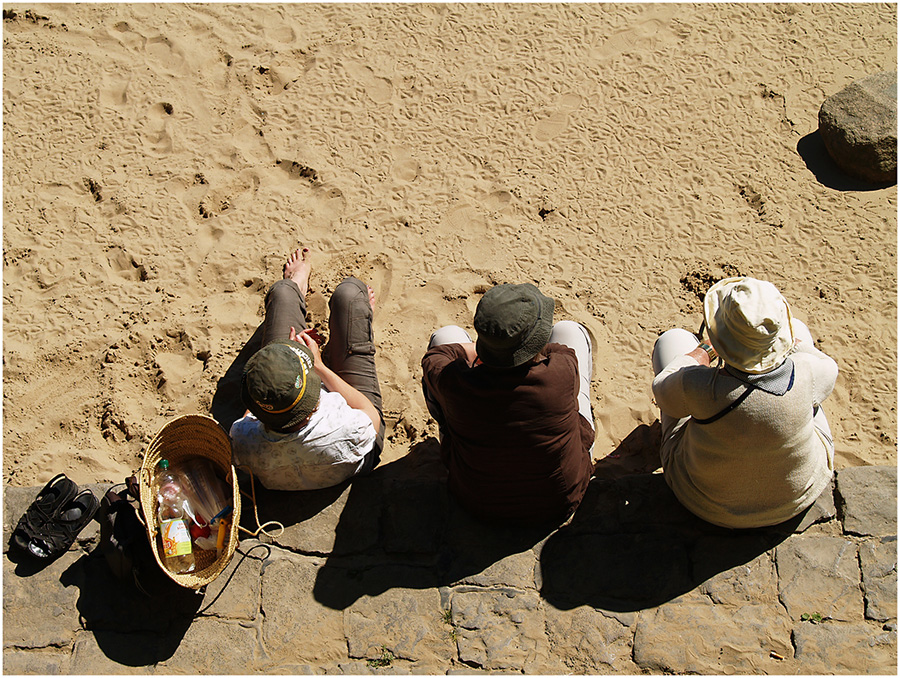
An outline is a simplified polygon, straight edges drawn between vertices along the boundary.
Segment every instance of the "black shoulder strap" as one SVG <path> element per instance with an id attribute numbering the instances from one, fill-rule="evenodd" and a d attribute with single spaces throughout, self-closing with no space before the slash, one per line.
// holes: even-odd
<path id="1" fill-rule="evenodd" d="M 704 419 L 693 418 L 692 421 L 697 424 L 702 425 L 712 423 L 724 416 L 737 407 L 744 401 L 755 388 L 753 385 L 747 385 L 746 390 L 730 404 L 722 410 L 711 417 Z"/>

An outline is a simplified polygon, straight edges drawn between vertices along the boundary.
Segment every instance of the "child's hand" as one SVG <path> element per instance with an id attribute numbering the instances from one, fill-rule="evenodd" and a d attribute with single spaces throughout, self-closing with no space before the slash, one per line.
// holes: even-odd
<path id="1" fill-rule="evenodd" d="M 310 351 L 313 355 L 314 361 L 314 367 L 318 372 L 324 366 L 318 342 L 314 338 L 317 334 L 314 329 L 309 329 L 303 330 L 298 336 L 295 332 L 293 326 L 291 329 L 291 339 L 303 343 Z"/>

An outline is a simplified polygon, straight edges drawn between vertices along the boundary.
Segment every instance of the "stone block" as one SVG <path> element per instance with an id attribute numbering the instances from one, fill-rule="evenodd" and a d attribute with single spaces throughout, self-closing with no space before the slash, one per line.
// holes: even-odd
<path id="1" fill-rule="evenodd" d="M 860 581 L 860 574 L 856 544 L 846 539 L 823 536 L 798 536 L 776 548 L 776 560 L 779 583 L 779 597 L 793 620 L 799 621 L 802 614 L 818 614 L 842 621 L 855 621 L 863 619 L 863 602 Z"/>
<path id="2" fill-rule="evenodd" d="M 769 542 L 761 537 L 740 535 L 732 537 L 708 538 L 701 540 L 691 554 L 696 578 L 702 578 L 706 572 L 716 572 L 700 585 L 699 590 L 717 604 L 728 604 L 738 606 L 753 603 L 765 603 L 777 597 L 777 577 L 772 553 L 764 550 Z M 749 556 L 753 557 L 742 564 L 732 565 L 735 560 L 743 560 Z M 762 550 L 761 555 L 752 556 Z"/>
<path id="3" fill-rule="evenodd" d="M 265 490 L 257 492 L 260 521 L 277 520 L 285 526 L 284 532 L 272 540 L 276 545 L 290 550 L 307 554 L 333 554 L 338 555 L 362 552 L 378 544 L 382 500 L 381 495 L 381 485 L 370 478 L 360 478 L 349 484 L 343 484 L 333 488 L 306 492 L 280 492 Z M 247 517 L 241 521 L 249 526 Z"/>
<path id="4" fill-rule="evenodd" d="M 451 511 L 448 517 L 444 545 L 440 555 L 441 569 L 445 582 L 462 582 L 483 585 L 501 584 L 522 588 L 535 588 L 535 560 L 544 541 L 556 527 L 533 527 L 511 526 L 479 521 L 451 503 Z"/>
<path id="5" fill-rule="evenodd" d="M 818 119 L 819 132 L 830 155 L 847 174 L 874 183 L 896 182 L 897 158 L 897 72 L 878 73 L 857 80 L 825 100 L 819 110 Z"/>
<path id="6" fill-rule="evenodd" d="M 244 540 L 239 545 L 231 561 L 223 572 L 206 588 L 204 614 L 229 619 L 255 620 L 259 611 L 260 598 L 262 559 L 252 554 L 270 554 L 270 547 L 253 540 Z"/>
<path id="7" fill-rule="evenodd" d="M 263 614 L 262 637 L 264 646 L 272 662 L 278 664 L 315 662 L 346 659 L 346 641 L 343 630 L 343 616 L 340 611 L 326 607 L 309 595 L 313 590 L 319 565 L 318 559 L 283 555 L 274 552 L 272 559 L 265 561 L 262 573 L 261 607 Z"/>
<path id="8" fill-rule="evenodd" d="M 522 589 L 534 589 L 536 585 L 535 578 L 535 571 L 537 564 L 535 553 L 531 550 L 527 550 L 521 553 L 516 553 L 502 558 L 486 567 L 482 571 L 461 577 L 456 583 L 488 587 L 493 586 L 507 586 Z"/>
<path id="9" fill-rule="evenodd" d="M 728 673 L 781 673 L 781 665 L 770 655 L 773 651 L 784 657 L 792 656 L 790 621 L 782 608 L 774 601 L 770 604 L 749 604 L 736 607 L 729 605 L 715 605 L 711 601 L 697 602 L 677 601 L 641 613 L 637 621 L 634 642 L 634 662 L 645 672 L 717 674 Z"/>
<path id="10" fill-rule="evenodd" d="M 533 665 L 546 663 L 550 653 L 550 645 L 544 630 L 545 626 L 538 595 L 534 592 L 509 589 L 486 589 L 454 592 L 451 596 L 451 619 L 457 635 L 458 658 L 467 664 L 491 670 L 524 671 Z"/>
<path id="11" fill-rule="evenodd" d="M 95 552 L 89 556 L 82 557 L 71 567 L 66 570 L 60 580 L 63 585 L 78 593 L 77 608 L 84 628 L 92 631 L 133 632 L 163 632 L 175 628 L 186 628 L 204 601 L 203 593 L 180 587 L 161 573 L 149 590 L 153 595 L 147 596 L 129 580 L 119 580 L 113 575 L 104 558 Z"/>
<path id="12" fill-rule="evenodd" d="M 837 472 L 836 484 L 845 533 L 863 536 L 897 536 L 897 467 L 864 466 L 842 469 Z"/>
<path id="13" fill-rule="evenodd" d="M 885 621 L 897 618 L 897 538 L 885 538 L 880 540 L 869 540 L 859 545 L 859 551 L 863 588 L 865 596 L 865 618 L 878 621 Z"/>
<path id="14" fill-rule="evenodd" d="M 666 484 L 662 474 L 641 474 L 612 480 L 592 480 L 584 499 L 566 529 L 573 532 L 608 533 L 657 531 L 663 526 L 677 527 L 683 530 L 702 529 L 707 525 L 682 506 Z"/>
<path id="15" fill-rule="evenodd" d="M 160 673 L 173 674 L 192 674 L 221 675 L 237 673 L 245 674 L 253 672 L 259 661 L 259 646 L 256 629 L 234 621 L 228 621 L 212 618 L 199 618 L 194 621 L 171 656 L 158 664 L 157 669 Z"/>
<path id="16" fill-rule="evenodd" d="M 633 641 L 633 629 L 615 616 L 584 605 L 569 611 L 561 611 L 547 604 L 544 608 L 547 633 L 554 656 L 562 665 L 553 673 L 602 674 L 620 671 L 624 668 L 631 673 L 640 673 L 639 669 L 631 661 Z"/>
<path id="17" fill-rule="evenodd" d="M 314 667 L 308 664 L 288 664 L 275 667 L 269 665 L 265 669 L 266 673 L 272 675 L 318 675 L 322 673 L 329 674 L 327 666 L 318 665 Z"/>
<path id="18" fill-rule="evenodd" d="M 878 626 L 864 623 L 841 623 L 828 621 L 820 624 L 805 622 L 795 627 L 793 634 L 795 646 L 795 666 L 799 674 L 844 674 L 848 675 L 869 674 L 880 674 L 897 675 L 897 631 L 886 632 Z"/>
<path id="19" fill-rule="evenodd" d="M 811 507 L 805 511 L 794 531 L 797 533 L 803 533 L 814 525 L 825 523 L 834 519 L 837 515 L 837 511 L 834 499 L 834 478 L 820 495 Z"/>
<path id="20" fill-rule="evenodd" d="M 171 656 L 175 646 L 165 644 L 157 634 L 137 633 L 120 633 L 105 631 L 97 632 L 80 632 L 76 639 L 70 664 L 71 674 L 75 675 L 132 674 L 153 675 L 157 673 L 156 662 Z"/>
<path id="21" fill-rule="evenodd" d="M 4 648 L 15 647 L 22 648 L 67 647 L 73 644 L 76 630 L 80 628 L 79 613 L 76 605 L 79 595 L 79 588 L 62 586 L 61 581 L 67 569 L 75 567 L 78 560 L 84 556 L 74 551 L 69 551 L 37 571 L 26 569 L 28 577 L 16 573 L 22 570 L 5 557 L 3 564 L 3 636 Z M 31 563 L 25 563 L 27 569 Z"/>
<path id="22" fill-rule="evenodd" d="M 377 660 L 387 651 L 395 658 L 413 661 L 449 661 L 454 653 L 448 630 L 442 619 L 440 595 L 436 589 L 419 590 L 400 588 L 392 588 L 377 596 L 364 596 L 344 611 L 345 630 L 350 657 Z"/>
<path id="23" fill-rule="evenodd" d="M 344 558 L 331 557 L 318 571 L 313 592 L 313 596 L 317 602 L 335 610 L 344 610 L 352 605 L 363 596 L 375 597 L 391 589 L 398 588 L 421 589 L 436 588 L 441 584 L 433 561 L 410 563 L 406 561 L 399 561 L 364 557 Z"/>
<path id="24" fill-rule="evenodd" d="M 72 654 L 70 650 L 58 651 L 35 651 L 15 649 L 4 649 L 3 654 L 3 674 L 8 675 L 66 675 L 74 672 L 70 671 L 70 666 Z"/>

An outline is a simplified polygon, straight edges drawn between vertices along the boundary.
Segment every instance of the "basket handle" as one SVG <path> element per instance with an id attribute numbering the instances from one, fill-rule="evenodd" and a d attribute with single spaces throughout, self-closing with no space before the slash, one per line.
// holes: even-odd
<path id="1" fill-rule="evenodd" d="M 241 494 L 250 500 L 254 509 L 254 516 L 257 526 L 257 531 L 251 531 L 239 525 L 238 529 L 253 537 L 257 536 L 261 533 L 270 538 L 275 539 L 283 534 L 285 528 L 283 524 L 274 520 L 261 524 L 258 514 L 255 490 L 255 479 L 252 471 L 247 465 L 242 465 L 237 467 L 245 471 L 250 475 L 252 496 L 248 495 L 245 491 L 241 490 Z M 275 535 L 268 532 L 266 528 L 272 525 L 277 526 L 280 531 Z"/>
<path id="2" fill-rule="evenodd" d="M 140 494 L 140 487 L 138 479 L 136 475 L 127 477 L 125 482 L 126 488 L 126 492 L 132 496 L 138 503 L 139 510 L 133 512 L 143 527 L 147 528 L 143 512 Z M 142 468 L 139 472 L 143 477 L 145 469 Z"/>

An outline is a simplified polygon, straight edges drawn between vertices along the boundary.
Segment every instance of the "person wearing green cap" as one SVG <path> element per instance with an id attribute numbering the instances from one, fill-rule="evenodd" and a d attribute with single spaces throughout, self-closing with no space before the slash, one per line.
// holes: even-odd
<path id="1" fill-rule="evenodd" d="M 305 313 L 310 271 L 309 248 L 297 249 L 285 263 L 283 280 L 276 282 L 266 295 L 262 348 L 248 360 L 241 378 L 241 398 L 248 409 L 243 418 L 235 421 L 230 430 L 235 466 L 247 466 L 266 488 L 278 490 L 312 490 L 336 485 L 354 476 L 370 472 L 379 462 L 384 434 L 381 393 L 374 362 L 375 348 L 372 328 L 374 297 L 372 289 L 354 277 L 343 279 L 330 298 L 328 358 L 326 364 L 314 335 L 306 326 Z"/>
<path id="2" fill-rule="evenodd" d="M 434 333 L 422 361 L 425 404 L 440 427 L 442 460 L 448 469 L 449 491 L 468 511 L 483 518 L 516 523 L 562 522 L 577 508 L 587 488 L 593 469 L 591 454 L 595 436 L 590 399 L 592 364 L 591 344 L 586 328 L 570 320 L 553 324 L 554 301 L 531 284 L 501 284 L 487 291 L 479 302 L 473 320 L 478 339 L 474 343 L 467 332 L 458 326 L 445 326 Z"/>
<path id="3" fill-rule="evenodd" d="M 793 316 L 785 299 L 772 283 L 748 277 L 732 277 L 711 285 L 704 298 L 704 319 L 709 345 L 682 328 L 669 329 L 656 340 L 651 358 L 655 376 L 651 386 L 660 411 L 662 434 L 660 458 L 666 482 L 685 508 L 710 523 L 729 528 L 767 527 L 789 520 L 811 506 L 829 485 L 833 473 L 834 441 L 821 404 L 833 390 L 838 373 L 837 363 L 815 347 L 809 328 Z"/>

